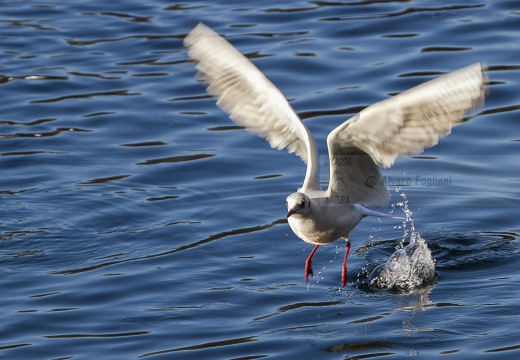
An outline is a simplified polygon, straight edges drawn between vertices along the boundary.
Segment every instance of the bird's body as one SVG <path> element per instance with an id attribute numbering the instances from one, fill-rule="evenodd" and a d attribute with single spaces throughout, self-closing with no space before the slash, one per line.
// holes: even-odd
<path id="1" fill-rule="evenodd" d="M 321 205 L 331 201 L 327 196 L 326 191 L 312 191 L 312 195 L 308 196 L 310 201 L 308 214 L 300 214 L 297 212 L 288 216 L 288 223 L 295 234 L 301 239 L 309 244 L 318 245 L 326 245 L 340 238 L 348 238 L 349 233 L 362 219 L 363 215 L 356 211 L 356 207 L 346 204 L 342 204 L 326 206 Z M 289 196 L 288 203 L 288 208 L 294 208 L 296 203 L 290 201 L 300 196 Z M 303 193 L 293 193 L 298 195 Z"/>
<path id="2" fill-rule="evenodd" d="M 290 152 L 294 152 L 308 165 L 302 187 L 287 197 L 287 219 L 292 230 L 299 238 L 315 247 L 306 261 L 305 279 L 312 273 L 311 259 L 318 246 L 325 245 L 343 237 L 347 242 L 342 271 L 342 286 L 346 280 L 346 262 L 350 244 L 348 237 L 350 231 L 366 216 L 393 217 L 389 215 L 371 210 L 364 206 L 384 206 L 388 204 L 389 194 L 378 167 L 390 167 L 399 155 L 420 153 L 426 148 L 435 145 L 440 137 L 448 135 L 452 127 L 462 122 L 464 114 L 484 98 L 485 69 L 477 63 L 450 73 L 368 107 L 333 130 L 327 137 L 330 177 L 328 189 L 322 190 L 318 180 L 318 155 L 314 139 L 281 93 L 251 62 L 220 36 L 204 25 L 200 24 L 184 39 L 189 55 L 196 63 L 200 76 L 208 85 L 208 90 L 217 100 L 217 105 L 227 112 L 232 120 L 249 131 L 267 140 L 272 147 L 279 150 L 285 148 Z"/>

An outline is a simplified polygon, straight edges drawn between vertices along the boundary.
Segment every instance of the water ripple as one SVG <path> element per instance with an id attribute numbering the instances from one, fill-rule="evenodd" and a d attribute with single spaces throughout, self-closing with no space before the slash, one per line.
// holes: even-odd
<path id="1" fill-rule="evenodd" d="M 473 5 L 454 5 L 435 7 L 412 7 L 401 10 L 396 12 L 392 12 L 374 15 L 350 16 L 352 15 L 338 16 L 320 19 L 324 21 L 366 20 L 387 18 L 396 17 L 425 12 L 429 13 L 449 11 L 482 8 L 486 6 L 486 4 L 475 4 Z M 370 2 L 372 1 L 367 2 L 363 1 L 363 2 L 344 4 L 352 6 L 359 5 L 365 5 L 371 3 L 376 3 L 380 1 Z"/>
<path id="2" fill-rule="evenodd" d="M 34 104 L 38 103 L 49 103 L 62 101 L 72 99 L 89 99 L 94 97 L 111 96 L 133 96 L 140 95 L 140 93 L 133 93 L 128 90 L 115 90 L 113 91 L 103 91 L 99 92 L 85 93 L 65 95 L 53 98 L 44 99 L 38 100 L 32 100 L 29 102 Z"/>
<path id="3" fill-rule="evenodd" d="M 175 348 L 164 350 L 156 351 L 148 353 L 138 356 L 138 358 L 143 358 L 152 356 L 161 355 L 174 352 L 187 351 L 218 348 L 218 347 L 229 346 L 257 341 L 257 337 L 253 336 L 245 337 L 224 340 L 220 341 L 216 341 L 208 342 L 190 346 Z"/>
<path id="4" fill-rule="evenodd" d="M 455 355 L 459 359 L 514 357 L 519 349 L 516 316 L 519 273 L 518 176 L 519 128 L 518 6 L 514 1 L 462 2 L 355 0 L 244 3 L 224 1 L 175 3 L 130 0 L 123 2 L 70 1 L 64 2 L 3 1 L 0 18 L 2 113 L 0 121 L 0 260 L 3 318 L 0 357 L 20 359 L 175 357 L 202 359 L 316 358 L 321 359 Z M 207 23 L 227 38 L 277 84 L 317 139 L 324 139 L 332 128 L 371 104 L 426 80 L 480 60 L 488 62 L 490 90 L 483 110 L 421 156 L 403 157 L 384 173 L 393 176 L 453 176 L 450 186 L 406 186 L 417 227 L 431 250 L 438 278 L 430 285 L 407 292 L 378 290 L 365 286 L 371 273 L 401 247 L 403 229 L 393 223 L 366 218 L 353 233 L 353 255 L 349 260 L 349 271 L 359 277 L 339 291 L 334 266 L 322 271 L 319 283 L 307 287 L 299 272 L 309 250 L 290 230 L 284 216 L 283 198 L 301 184 L 303 164 L 296 157 L 275 151 L 231 122 L 194 78 L 195 71 L 181 42 L 199 20 Z M 319 253 L 325 263 L 339 260 L 333 245 Z M 325 141 L 319 141 L 320 154 L 326 154 Z"/>
<path id="5" fill-rule="evenodd" d="M 0 139 L 24 138 L 32 137 L 36 138 L 45 137 L 50 137 L 58 135 L 64 132 L 90 132 L 93 130 L 89 130 L 80 128 L 58 128 L 52 131 L 42 132 L 29 133 L 25 133 L 3 134 L 5 135 L 0 134 Z M 57 153 L 64 153 L 62 152 L 54 152 Z"/>
<path id="6" fill-rule="evenodd" d="M 208 158 L 215 156 L 215 154 L 206 154 L 202 153 L 204 154 L 187 155 L 168 157 L 164 158 L 154 159 L 147 160 L 143 162 L 137 163 L 137 165 L 155 165 L 165 163 L 174 163 L 190 161 L 198 160 Z"/>
<path id="7" fill-rule="evenodd" d="M 70 275 L 84 272 L 91 271 L 110 266 L 123 263 L 143 260 L 166 256 L 182 251 L 188 250 L 229 236 L 233 236 L 241 234 L 245 234 L 253 232 L 257 232 L 263 230 L 273 227 L 279 224 L 286 223 L 287 219 L 280 219 L 266 225 L 256 226 L 247 228 L 243 228 L 222 232 L 217 234 L 211 235 L 204 239 L 166 251 L 160 253 L 152 254 L 126 259 L 110 261 L 82 268 L 63 270 L 53 272 L 54 274 L 63 275 Z M 177 224 L 180 222 L 174 222 Z"/>
<path id="8" fill-rule="evenodd" d="M 138 336 L 147 335 L 151 333 L 148 331 L 137 331 L 133 332 L 114 333 L 92 334 L 74 334 L 52 335 L 46 335 L 43 337 L 50 339 L 62 339 L 85 338 L 116 338 L 121 337 Z"/>
<path id="9" fill-rule="evenodd" d="M 281 307 L 275 312 L 271 314 L 261 316 L 253 319 L 253 321 L 259 321 L 279 315 L 289 311 L 296 310 L 301 308 L 316 307 L 322 307 L 339 305 L 345 303 L 342 301 L 330 301 L 328 302 L 309 302 L 292 304 Z"/>

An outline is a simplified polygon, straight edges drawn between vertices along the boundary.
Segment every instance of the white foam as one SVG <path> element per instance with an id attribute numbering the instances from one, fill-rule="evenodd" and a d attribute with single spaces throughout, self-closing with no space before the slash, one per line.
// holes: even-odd
<path id="1" fill-rule="evenodd" d="M 403 201 L 396 204 L 402 209 L 405 214 L 406 218 L 403 224 L 403 236 L 396 250 L 389 258 L 386 263 L 376 268 L 370 276 L 370 284 L 373 288 L 382 289 L 395 289 L 409 291 L 421 286 L 430 284 L 435 279 L 435 262 L 425 241 L 415 229 L 411 211 L 408 207 L 408 202 L 404 193 L 400 193 Z M 404 245 L 408 237 L 408 245 Z"/>

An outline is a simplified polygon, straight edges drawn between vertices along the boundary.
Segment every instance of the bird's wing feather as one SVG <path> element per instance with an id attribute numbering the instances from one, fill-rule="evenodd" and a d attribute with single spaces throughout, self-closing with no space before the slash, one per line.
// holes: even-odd
<path id="1" fill-rule="evenodd" d="M 331 180 L 329 186 L 329 191 L 342 191 L 342 185 L 332 175 L 342 169 L 334 165 L 337 158 L 360 153 L 369 155 L 371 159 L 365 156 L 366 162 L 360 158 L 358 162 L 363 164 L 356 183 L 351 191 L 357 191 L 356 201 L 370 205 L 381 205 L 381 192 L 386 190 L 382 184 L 378 184 L 377 188 L 368 188 L 365 180 L 372 176 L 382 183 L 376 164 L 383 167 L 390 167 L 398 155 L 416 154 L 436 144 L 440 138 L 449 134 L 452 127 L 462 122 L 465 113 L 475 107 L 478 102 L 482 102 L 484 97 L 484 85 L 486 74 L 482 64 L 476 63 L 422 84 L 400 94 L 370 106 L 332 131 L 327 138 L 331 168 Z"/>
<path id="2" fill-rule="evenodd" d="M 203 24 L 198 24 L 185 39 L 184 43 L 188 50 L 188 55 L 197 63 L 196 67 L 202 80 L 206 82 L 208 91 L 217 99 L 217 105 L 228 114 L 233 121 L 247 130 L 267 140 L 272 148 L 281 149 L 286 148 L 290 153 L 295 152 L 307 165 L 307 171 L 302 189 L 311 189 L 316 190 L 320 188 L 317 179 L 318 163 L 316 146 L 313 138 L 308 130 L 291 107 L 283 95 L 250 61 L 223 38 Z"/>

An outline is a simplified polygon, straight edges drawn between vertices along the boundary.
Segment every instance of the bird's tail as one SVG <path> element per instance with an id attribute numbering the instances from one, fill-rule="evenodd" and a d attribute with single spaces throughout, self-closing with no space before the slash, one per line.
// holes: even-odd
<path id="1" fill-rule="evenodd" d="M 358 204 L 355 204 L 354 207 L 357 212 L 362 215 L 367 216 L 372 216 L 384 218 L 390 218 L 402 220 L 406 219 L 403 217 L 396 216 L 392 214 L 384 213 L 371 210 L 362 206 Z"/>

